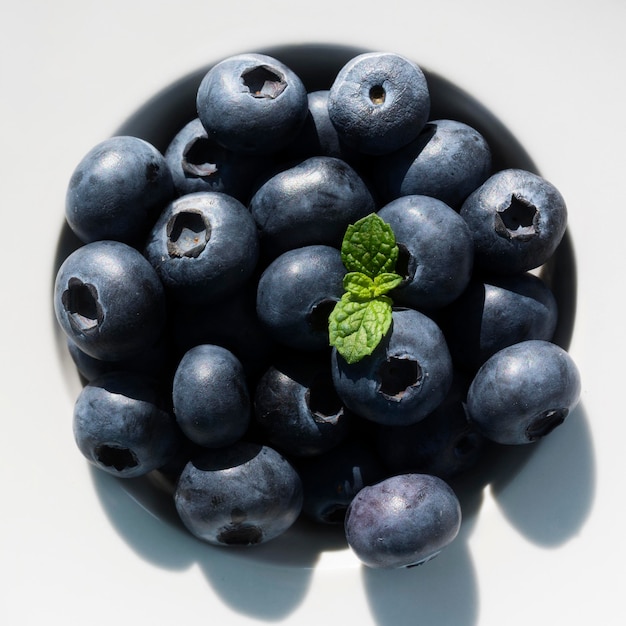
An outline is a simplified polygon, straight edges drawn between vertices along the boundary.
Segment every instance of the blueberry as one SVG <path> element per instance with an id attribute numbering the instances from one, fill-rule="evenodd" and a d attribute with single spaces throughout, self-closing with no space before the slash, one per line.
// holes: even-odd
<path id="1" fill-rule="evenodd" d="M 568 353 L 556 344 L 540 340 L 528 340 L 502 349 L 485 362 L 475 375 L 468 392 L 467 405 L 468 419 L 489 439 L 502 444 L 527 444 L 541 439 L 563 423 L 578 401 L 581 387 L 580 377 L 577 367 Z"/>
<path id="2" fill-rule="evenodd" d="M 434 311 L 452 302 L 464 291 L 472 276 L 474 248 L 472 235 L 465 221 L 450 207 L 438 199 L 421 195 L 410 195 L 396 199 L 379 210 L 378 215 L 391 226 L 400 250 L 400 260 L 395 270 L 406 278 L 393 293 L 394 302 L 422 310 Z"/>
<path id="3" fill-rule="evenodd" d="M 179 479 L 174 496 L 176 508 L 183 523 L 194 536 L 211 544 L 226 546 L 248 546 L 266 542 L 285 532 L 293 523 L 300 513 L 302 505 L 302 484 L 299 476 L 290 463 L 281 455 L 271 448 L 248 442 L 239 442 L 229 447 L 205 451 L 192 459 L 185 467 Z"/>
<path id="4" fill-rule="evenodd" d="M 142 241 L 163 208 L 174 196 L 174 187 L 172 177 L 163 155 L 151 144 L 137 137 L 125 136 L 116 136 L 107 139 L 93 147 L 82 159 L 71 176 L 66 195 L 66 219 L 73 232 L 85 243 L 101 240 L 116 240 L 136 246 L 141 245 Z"/>
<path id="5" fill-rule="evenodd" d="M 307 92 L 302 82 L 294 72 L 279 60 L 265 54 L 241 54 L 225 59 L 211 68 L 199 84 L 196 101 L 197 113 L 210 138 L 233 152 L 266 155 L 276 152 L 293 140 L 304 121 L 308 111 Z"/>
<path id="6" fill-rule="evenodd" d="M 355 363 L 349 365 L 333 348 L 332 355 L 332 375 L 337 392 L 348 408 L 361 417 L 381 424 L 398 425 L 415 423 L 424 418 L 443 401 L 452 383 L 453 371 L 451 358 L 442 331 L 432 319 L 414 309 L 395 309 L 392 314 L 392 328 L 370 355 Z"/>
<path id="7" fill-rule="evenodd" d="M 223 192 L 234 197 L 242 202 L 247 203 L 253 185 L 266 169 L 266 159 L 247 155 L 238 154 L 228 150 L 209 138 L 206 130 L 199 119 L 195 118 L 184 126 L 171 141 L 166 150 L 164 156 L 172 176 L 175 188 L 179 195 L 203 191 Z"/>
<path id="8" fill-rule="evenodd" d="M 283 345 L 296 349 L 317 351 L 329 347 L 328 326 L 328 316 L 343 292 L 343 277 L 346 271 L 339 250 L 330 246 L 316 245 L 299 248 L 286 252 L 273 261 L 264 271 L 258 283 L 256 308 L 259 319 L 273 338 Z"/>
<path id="9" fill-rule="evenodd" d="M 174 375 L 172 387 L 173 409 L 178 424 L 185 435 L 194 443 L 210 448 L 227 446 L 241 439 L 247 430 L 251 415 L 251 403 L 244 370 L 238 359 L 228 350 L 220 346 L 206 344 L 196 346 L 188 351 L 180 361 Z"/>
<path id="10" fill-rule="evenodd" d="M 307 93 L 308 105 L 308 114 L 296 138 L 288 146 L 281 158 L 288 160 L 301 160 L 315 156 L 325 156 L 338 158 L 348 163 L 357 162 L 361 160 L 359 153 L 345 145 L 331 121 L 328 111 L 328 104 L 329 90 L 319 90 Z"/>
<path id="11" fill-rule="evenodd" d="M 462 122 L 454 120 L 442 119 L 429 121 L 415 140 L 408 145 L 391 154 L 377 160 L 374 172 L 381 195 L 388 201 L 400 197 L 414 194 L 431 196 L 441 200 L 456 210 L 460 209 L 463 201 L 488 178 L 491 172 L 491 151 L 485 139 L 477 130 Z"/>
<path id="12" fill-rule="evenodd" d="M 88 383 L 81 391 L 75 403 L 73 422 L 73 432 L 79 450 L 91 463 L 110 474 L 123 478 L 142 476 L 168 463 L 176 454 L 183 441 L 181 434 L 157 383 L 141 375 L 121 371 L 108 373 Z"/>
<path id="13" fill-rule="evenodd" d="M 465 200 L 460 210 L 461 215 L 467 222 L 474 237 L 476 265 L 485 270 L 496 273 L 507 274 L 526 271 L 539 267 L 551 257 L 563 237 L 567 222 L 567 210 L 563 197 L 553 185 L 542 177 L 529 171 L 517 169 L 506 169 L 494 174 Z"/>
<path id="14" fill-rule="evenodd" d="M 474 372 L 490 357 L 504 347 L 531 339 L 552 341 L 558 318 L 557 302 L 551 290 L 542 279 L 529 272 L 505 276 L 475 276 L 463 294 L 445 310 L 442 325 L 454 362 L 465 369 Z"/>
<path id="15" fill-rule="evenodd" d="M 345 525 L 346 538 L 351 549 L 366 566 L 374 568 L 393 568 L 408 567 L 421 564 L 435 557 L 456 538 L 461 525 L 461 511 L 459 502 L 453 490 L 440 478 L 424 474 L 404 474 L 388 478 L 359 492 L 350 505 L 346 514 Z"/>
<path id="16" fill-rule="evenodd" d="M 356 56 L 341 68 L 330 88 L 328 106 L 330 118 L 342 140 L 349 146 L 365 154 L 378 155 L 393 152 L 413 140 L 426 124 L 430 113 L 430 96 L 426 79 L 420 67 L 411 61 L 397 54 L 380 52 L 370 52 Z"/>
<path id="17" fill-rule="evenodd" d="M 377 432 L 377 450 L 389 473 L 424 473 L 434 475 L 444 479 L 461 474 L 474 467 L 486 449 L 486 438 L 466 419 L 465 406 L 467 391 L 471 380 L 470 376 L 455 372 L 451 389 L 439 406 L 434 411 L 417 423 L 406 426 L 380 426 Z"/>
<path id="18" fill-rule="evenodd" d="M 255 192 L 249 204 L 249 208 L 257 224 L 262 248 L 270 259 L 288 250 L 309 245 L 326 245 L 340 247 L 346 228 L 352 223 L 374 211 L 376 207 L 368 188 L 353 168 L 343 161 L 332 157 L 319 156 L 310 158 L 271 177 Z"/>
<path id="19" fill-rule="evenodd" d="M 267 369 L 257 384 L 254 396 L 254 412 L 256 421 L 261 427 L 268 443 L 283 453 L 294 456 L 309 456 L 318 455 L 336 446 L 347 437 L 350 431 L 351 415 L 337 395 L 332 382 L 328 358 L 311 358 L 299 353 L 291 353 Z"/>
<path id="20" fill-rule="evenodd" d="M 124 243 L 113 241 L 100 241 L 86 244 L 69 255 L 58 270 L 55 282 L 54 306 L 57 321 L 64 332 L 82 351 L 97 359 L 115 361 L 134 357 L 152 346 L 160 337 L 165 327 L 166 307 L 163 287 L 154 269 L 136 249 Z"/>
<path id="21" fill-rule="evenodd" d="M 246 207 L 232 196 L 219 192 L 196 192 L 179 197 L 167 206 L 155 224 L 149 236 L 144 253 L 159 275 L 168 293 L 175 299 L 191 302 L 207 302 L 232 293 L 245 284 L 255 270 L 259 254 L 258 238 L 255 223 Z"/>
<path id="22" fill-rule="evenodd" d="M 302 480 L 304 497 L 302 512 L 310 519 L 318 523 L 333 525 L 343 524 L 348 506 L 357 494 L 365 487 L 387 478 L 386 469 L 371 445 L 359 438 L 350 438 L 325 453 L 299 460 L 297 467 Z"/>

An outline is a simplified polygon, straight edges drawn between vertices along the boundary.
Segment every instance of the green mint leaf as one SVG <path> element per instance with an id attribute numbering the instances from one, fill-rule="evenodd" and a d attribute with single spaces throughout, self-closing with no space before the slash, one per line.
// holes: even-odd
<path id="1" fill-rule="evenodd" d="M 355 299 L 347 292 L 335 306 L 329 317 L 329 331 L 330 345 L 334 347 L 348 363 L 352 364 L 371 354 L 389 329 L 392 319 L 392 300 L 386 296 L 380 296 L 366 301 Z"/>
<path id="2" fill-rule="evenodd" d="M 383 273 L 375 276 L 373 280 L 373 296 L 375 297 L 382 296 L 398 286 L 399 286 L 403 279 L 403 277 L 395 273 Z"/>
<path id="3" fill-rule="evenodd" d="M 344 275 L 343 286 L 346 292 L 350 294 L 354 300 L 368 300 L 377 296 L 376 292 L 375 281 L 368 276 L 360 272 L 350 272 Z"/>
<path id="4" fill-rule="evenodd" d="M 342 260 L 348 272 L 359 272 L 373 278 L 377 275 L 394 271 L 398 255 L 398 249 L 393 231 L 390 226 L 376 214 L 373 213 L 348 226 L 341 247 Z"/>

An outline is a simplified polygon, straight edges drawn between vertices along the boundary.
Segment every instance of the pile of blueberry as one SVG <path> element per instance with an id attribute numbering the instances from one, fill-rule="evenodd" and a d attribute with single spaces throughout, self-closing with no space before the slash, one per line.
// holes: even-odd
<path id="1" fill-rule="evenodd" d="M 266 542 L 287 530 L 301 515 L 320 524 L 344 524 L 347 542 L 359 559 L 370 567 L 402 567 L 422 563 L 439 553 L 459 532 L 462 508 L 448 480 L 473 468 L 489 445 L 531 444 L 563 422 L 581 394 L 579 374 L 569 354 L 553 341 L 558 315 L 555 296 L 536 270 L 548 263 L 564 236 L 568 210 L 555 186 L 529 170 L 495 168 L 488 142 L 475 128 L 455 119 L 432 119 L 428 81 L 419 66 L 398 54 L 359 53 L 341 68 L 328 90 L 307 92 L 301 79 L 281 61 L 265 54 L 242 54 L 225 59 L 206 72 L 197 92 L 197 117 L 179 129 L 165 152 L 137 137 L 122 135 L 104 140 L 85 155 L 70 178 L 66 201 L 66 222 L 81 243 L 62 263 L 55 280 L 54 309 L 71 355 L 85 383 L 75 403 L 73 427 L 78 448 L 93 465 L 120 478 L 158 475 L 190 533 L 212 544 L 246 546 Z"/>

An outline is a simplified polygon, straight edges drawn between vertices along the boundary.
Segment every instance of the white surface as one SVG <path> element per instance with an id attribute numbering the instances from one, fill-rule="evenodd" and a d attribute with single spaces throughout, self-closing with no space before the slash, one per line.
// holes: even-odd
<path id="1" fill-rule="evenodd" d="M 329 623 L 474 626 L 578 624 L 624 625 L 623 564 L 626 559 L 623 451 L 626 427 L 623 415 L 624 293 L 625 247 L 622 240 L 625 158 L 626 4 L 618 0 L 527 0 L 523 3 L 440 1 L 343 2 L 339 0 L 242 2 L 25 0 L 0 7 L 0 179 L 2 183 L 2 375 L 0 379 L 3 509 L 0 519 L 0 565 L 3 577 L 0 623 L 10 626 L 44 624 L 60 618 L 65 624 L 188 624 Z M 465 522 L 460 538 L 434 561 L 414 570 L 395 572 L 365 571 L 336 551 L 289 566 L 274 566 L 261 559 L 216 553 L 150 515 L 107 479 L 94 474 L 76 451 L 70 430 L 75 384 L 61 372 L 51 308 L 52 261 L 63 216 L 64 188 L 79 158 L 154 93 L 179 76 L 222 56 L 267 45 L 300 42 L 346 43 L 403 53 L 454 81 L 487 104 L 524 144 L 544 175 L 560 189 L 568 203 L 579 272 L 579 304 L 572 353 L 583 374 L 582 405 L 507 485 L 486 491 Z"/>

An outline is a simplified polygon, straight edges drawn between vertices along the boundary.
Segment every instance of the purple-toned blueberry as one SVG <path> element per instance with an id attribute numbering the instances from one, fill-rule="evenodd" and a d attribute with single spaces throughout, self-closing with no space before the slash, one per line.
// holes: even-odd
<path id="1" fill-rule="evenodd" d="M 307 92 L 300 78 L 282 62 L 268 55 L 251 53 L 232 56 L 213 66 L 204 77 L 198 89 L 196 102 L 198 116 L 207 131 L 208 137 L 233 152 L 265 155 L 277 152 L 293 140 L 304 121 L 308 111 Z"/>
<path id="2" fill-rule="evenodd" d="M 155 269 L 169 294 L 175 299 L 187 302 L 209 302 L 234 292 L 246 283 L 256 268 L 259 252 L 258 236 L 254 220 L 245 206 L 233 197 L 220 192 L 196 192 L 179 197 L 166 207 L 151 231 L 144 252 L 145 256 Z"/>
<path id="3" fill-rule="evenodd" d="M 455 364 L 474 373 L 486 360 L 501 349 L 513 344 L 532 339 L 552 341 L 558 319 L 557 301 L 551 290 L 541 278 L 529 272 L 507 276 L 475 276 L 462 295 L 447 308 L 442 319 L 442 326 Z"/>
<path id="4" fill-rule="evenodd" d="M 270 264 L 262 274 L 258 283 L 256 308 L 258 317 L 272 338 L 281 344 L 294 349 L 315 351 L 329 348 L 328 316 L 343 293 L 343 278 L 346 272 L 339 250 L 330 246 L 314 245 L 291 250 L 281 255 Z"/>
<path id="5" fill-rule="evenodd" d="M 94 465 L 110 474 L 123 478 L 142 476 L 168 463 L 174 458 L 183 442 L 183 437 L 160 390 L 160 385 L 153 380 L 133 373 L 120 371 L 106 374 L 88 383 L 81 391 L 75 403 L 73 422 L 73 432 L 79 450 Z"/>
<path id="6" fill-rule="evenodd" d="M 406 425 L 417 422 L 424 418 L 441 403 L 449 391 L 453 377 L 452 360 L 442 332 L 436 323 L 429 317 L 415 310 L 407 308 L 393 309 L 391 329 L 370 355 L 350 365 L 334 348 L 332 352 L 332 376 L 338 394 L 348 408 L 359 416 L 377 423 L 392 425 Z"/>
<path id="7" fill-rule="evenodd" d="M 408 145 L 395 152 L 377 160 L 376 166 L 373 170 L 379 192 L 388 201 L 402 196 L 413 195 L 426 195 L 440 199 L 455 210 L 459 210 L 464 200 L 487 179 L 491 172 L 491 151 L 485 139 L 478 131 L 466 124 L 455 120 L 441 119 L 429 121 L 415 140 Z"/>
<path id="8" fill-rule="evenodd" d="M 430 113 L 430 96 L 426 79 L 420 67 L 411 61 L 397 54 L 382 52 L 369 52 L 354 57 L 340 69 L 329 91 L 328 108 L 330 118 L 342 140 L 349 146 L 364 154 L 379 155 L 393 152 L 415 139 L 426 123 Z"/>
<path id="9" fill-rule="evenodd" d="M 565 232 L 567 223 L 567 209 L 562 195 L 552 184 L 542 177 L 529 171 L 517 169 L 507 169 L 495 173 L 467 198 L 460 209 L 460 214 L 467 222 L 474 239 L 476 265 L 485 271 L 501 274 L 509 274 L 527 271 L 541 266 L 553 255 Z"/>
<path id="10" fill-rule="evenodd" d="M 550 342 L 538 340 L 529 340 L 512 345 L 499 351 L 486 361 L 476 374 L 468 391 L 467 410 L 468 418 L 484 436 L 498 443 L 514 445 L 532 443 L 546 436 L 565 421 L 570 412 L 578 404 L 581 388 L 580 374 L 572 358 L 564 349 Z"/>
<path id="11" fill-rule="evenodd" d="M 258 188 L 248 206 L 257 224 L 261 245 L 265 255 L 272 259 L 289 250 L 309 245 L 327 245 L 339 248 L 347 227 L 375 210 L 376 206 L 368 188 L 354 169 L 342 160 L 333 157 L 320 156 L 307 159 L 274 175 Z"/>
<path id="12" fill-rule="evenodd" d="M 164 330 L 166 318 L 166 306 L 164 290 L 157 274 L 148 261 L 134 248 L 124 243 L 113 241 L 96 241 L 78 248 L 67 257 L 58 271 L 55 282 L 54 307 L 57 321 L 64 332 L 82 351 L 97 359 L 115 361 L 132 358 L 154 345 Z"/>
<path id="13" fill-rule="evenodd" d="M 440 200 L 425 195 L 410 195 L 396 199 L 379 210 L 378 215 L 391 226 L 400 250 L 397 272 L 404 276 L 403 283 L 392 292 L 394 303 L 425 311 L 434 311 L 452 302 L 464 291 L 472 276 L 474 248 L 472 235 L 465 221 L 451 208 Z"/>
<path id="14" fill-rule="evenodd" d="M 328 357 L 318 358 L 298 353 L 290 353 L 268 368 L 258 381 L 254 396 L 254 413 L 256 422 L 260 427 L 269 444 L 285 454 L 300 457 L 318 455 L 338 445 L 347 437 L 351 430 L 352 416 L 337 395 L 333 385 Z"/>
<path id="15" fill-rule="evenodd" d="M 270 447 L 247 442 L 239 442 L 225 448 L 208 450 L 194 457 L 186 466 L 179 478 L 174 496 L 176 509 L 186 528 L 196 537 L 211 544 L 225 546 L 249 546 L 264 543 L 282 534 L 295 522 L 302 509 L 302 485 L 299 475 L 285 458 Z"/>
<path id="16" fill-rule="evenodd" d="M 362 563 L 371 568 L 394 568 L 409 567 L 422 564 L 435 557 L 456 538 L 461 524 L 461 509 L 457 496 L 447 483 L 437 477 L 424 474 L 404 474 L 388 478 L 374 485 L 362 489 L 351 502 L 345 517 L 345 531 L 349 546 Z"/>
<path id="17" fill-rule="evenodd" d="M 107 139 L 93 147 L 82 159 L 71 176 L 66 195 L 66 219 L 73 232 L 85 243 L 101 240 L 116 240 L 135 246 L 139 246 L 162 210 L 174 196 L 174 187 L 171 174 L 163 155 L 151 144 L 137 137 L 125 136 L 116 136 Z"/>
<path id="18" fill-rule="evenodd" d="M 172 385 L 173 408 L 176 420 L 182 431 L 193 443 L 210 448 L 229 446 L 238 441 L 246 433 L 251 417 L 251 400 L 243 367 L 237 358 L 229 350 L 217 345 L 206 344 L 196 346 L 188 351 L 180 361 L 175 372 Z"/>

